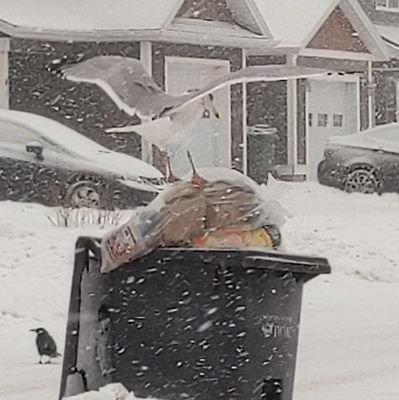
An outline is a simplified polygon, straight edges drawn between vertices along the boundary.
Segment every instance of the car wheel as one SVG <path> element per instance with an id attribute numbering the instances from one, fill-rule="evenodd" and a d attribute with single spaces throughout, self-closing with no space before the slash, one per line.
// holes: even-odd
<path id="1" fill-rule="evenodd" d="M 64 206 L 68 207 L 77 208 L 92 208 L 101 209 L 109 207 L 109 201 L 106 188 L 101 182 L 90 180 L 79 180 L 69 185 L 66 189 L 64 197 Z"/>
<path id="2" fill-rule="evenodd" d="M 359 193 L 370 194 L 379 193 L 381 192 L 382 184 L 376 173 L 374 168 L 365 166 L 361 166 L 351 170 L 347 176 L 344 181 L 344 190 L 349 193 L 357 192 Z"/>

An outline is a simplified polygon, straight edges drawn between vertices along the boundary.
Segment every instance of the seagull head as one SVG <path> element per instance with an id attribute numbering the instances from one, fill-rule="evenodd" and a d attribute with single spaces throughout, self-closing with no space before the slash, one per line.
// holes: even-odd
<path id="1" fill-rule="evenodd" d="M 202 97 L 200 101 L 203 108 L 204 113 L 218 120 L 220 119 L 220 115 L 214 103 L 214 97 L 212 93 L 209 93 Z M 194 93 L 199 91 L 199 89 L 197 88 L 192 88 L 187 91 L 187 93 Z"/>
<path id="2" fill-rule="evenodd" d="M 212 93 L 208 93 L 203 99 L 203 103 L 204 109 L 205 112 L 209 113 L 210 116 L 218 120 L 219 118 L 220 120 L 220 115 L 214 103 L 214 97 Z"/>

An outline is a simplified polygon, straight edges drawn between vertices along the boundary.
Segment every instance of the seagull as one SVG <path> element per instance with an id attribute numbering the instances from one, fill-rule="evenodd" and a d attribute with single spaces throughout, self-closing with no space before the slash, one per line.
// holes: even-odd
<path id="1" fill-rule="evenodd" d="M 111 128 L 106 131 L 110 133 L 130 133 L 135 132 L 166 153 L 181 147 L 188 147 L 193 130 L 206 111 L 218 119 L 219 115 L 213 103 L 213 92 L 224 87 L 236 84 L 264 81 L 274 81 L 305 78 L 330 74 L 328 71 L 309 67 L 278 65 L 252 66 L 227 74 L 198 89 L 192 89 L 188 92 L 177 95 L 165 93 L 148 74 L 139 60 L 134 58 L 121 56 L 97 56 L 84 61 L 62 67 L 60 71 L 61 76 L 69 81 L 89 83 L 99 86 L 111 99 L 119 109 L 123 111 L 131 117 L 136 116 L 141 120 L 141 124 Z"/>

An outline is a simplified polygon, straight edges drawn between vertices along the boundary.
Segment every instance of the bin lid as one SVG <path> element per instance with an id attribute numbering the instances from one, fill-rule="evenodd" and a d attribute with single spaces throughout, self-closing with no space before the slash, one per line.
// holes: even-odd
<path id="1" fill-rule="evenodd" d="M 327 274 L 331 273 L 331 268 L 327 259 L 323 258 L 297 255 L 274 251 L 268 251 L 261 249 L 250 248 L 238 249 L 219 249 L 185 248 L 165 248 L 163 249 L 158 249 L 141 259 L 144 262 L 162 262 L 163 265 L 180 260 L 188 261 L 193 264 L 203 263 L 204 264 L 217 264 L 221 262 L 227 267 L 241 267 L 247 269 L 264 269 L 276 271 L 285 271 L 312 275 Z"/>
<path id="2" fill-rule="evenodd" d="M 331 270 L 330 264 L 326 258 L 300 255 L 271 250 L 269 251 L 257 248 L 229 249 L 187 248 L 160 248 L 137 260 L 132 263 L 152 263 L 156 265 L 162 264 L 164 266 L 170 263 L 183 260 L 192 264 L 215 264 L 222 263 L 227 267 L 236 267 L 240 266 L 246 269 L 262 269 L 276 271 L 284 271 L 309 275 L 330 274 Z M 76 246 L 77 251 L 83 247 L 96 259 L 100 259 L 99 243 L 101 239 L 93 237 L 82 237 L 78 239 Z M 118 268 L 127 268 L 123 265 Z"/>

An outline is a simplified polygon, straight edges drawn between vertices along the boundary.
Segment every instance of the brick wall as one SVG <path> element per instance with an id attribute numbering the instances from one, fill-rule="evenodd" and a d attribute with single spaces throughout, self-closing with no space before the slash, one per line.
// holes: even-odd
<path id="1" fill-rule="evenodd" d="M 281 82 L 260 82 L 247 85 L 247 110 L 248 118 L 247 122 L 249 127 L 256 124 L 268 124 L 273 127 L 277 128 L 279 139 L 276 151 L 276 162 L 284 165 L 287 161 L 287 83 Z M 248 66 L 255 65 L 285 64 L 286 60 L 285 56 L 259 56 L 255 57 L 250 57 L 247 62 Z"/>

